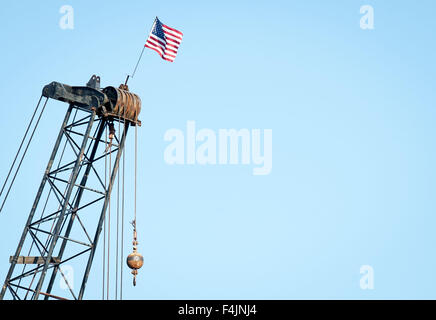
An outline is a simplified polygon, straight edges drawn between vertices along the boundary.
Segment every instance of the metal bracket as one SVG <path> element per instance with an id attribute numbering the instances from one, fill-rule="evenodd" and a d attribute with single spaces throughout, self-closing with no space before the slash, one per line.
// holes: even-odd
<path id="1" fill-rule="evenodd" d="M 94 74 L 88 82 L 86 86 L 97 90 L 100 90 L 100 77 L 95 75 Z"/>

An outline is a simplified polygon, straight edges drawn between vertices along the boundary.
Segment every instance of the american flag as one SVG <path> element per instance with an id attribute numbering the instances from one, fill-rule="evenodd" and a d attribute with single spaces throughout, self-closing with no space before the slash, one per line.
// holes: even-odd
<path id="1" fill-rule="evenodd" d="M 173 62 L 176 56 L 183 37 L 183 33 L 164 24 L 156 17 L 152 29 L 146 42 L 145 47 L 149 48 L 156 51 L 163 59 L 168 61 Z"/>

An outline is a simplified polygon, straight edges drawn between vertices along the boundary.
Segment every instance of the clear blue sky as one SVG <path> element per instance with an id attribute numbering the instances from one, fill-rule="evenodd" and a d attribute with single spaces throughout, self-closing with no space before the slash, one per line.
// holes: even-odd
<path id="1" fill-rule="evenodd" d="M 0 161 L 0 179 L 4 178 L 43 86 L 52 81 L 83 86 L 94 72 L 102 77 L 102 86 L 119 85 L 132 70 L 156 14 L 165 23 L 182 31 L 184 38 L 175 62 L 171 64 L 160 59 L 155 52 L 147 49 L 137 73 L 129 87 L 143 99 L 142 127 L 139 131 L 139 171 L 138 234 L 145 265 L 140 271 L 137 288 L 131 287 L 131 277 L 125 267 L 124 297 L 130 299 L 328 299 L 435 298 L 436 188 L 435 118 L 435 1 L 320 1 L 84 1 L 7 1 L 0 12 L 0 71 L 2 75 L 0 131 L 2 150 Z M 249 166 L 169 166 L 162 160 L 165 148 L 164 133 L 171 128 L 184 129 L 188 120 L 195 120 L 199 128 L 273 129 L 273 169 L 269 176 L 253 176 Z M 10 255 L 14 252 L 30 209 L 66 108 L 65 104 L 51 103 L 7 206 L 0 216 L 0 282 L 4 281 Z M 101 299 L 101 259 L 97 257 L 84 298 Z M 360 5 L 371 4 L 375 11 L 375 30 L 360 30 Z M 74 7 L 74 30 L 59 29 L 60 8 L 64 3 Z M 360 290 L 361 265 L 371 265 L 374 269 L 374 290 Z M 131 230 L 126 226 L 126 253 L 130 250 Z"/>

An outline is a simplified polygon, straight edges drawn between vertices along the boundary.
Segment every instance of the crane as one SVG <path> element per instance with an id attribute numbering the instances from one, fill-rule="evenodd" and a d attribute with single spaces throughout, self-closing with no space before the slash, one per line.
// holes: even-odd
<path id="1" fill-rule="evenodd" d="M 110 212 L 111 198 L 125 147 L 127 135 L 130 127 L 135 127 L 135 175 L 136 173 L 136 153 L 137 129 L 142 123 L 138 119 L 141 109 L 141 98 L 128 90 L 127 82 L 117 87 L 110 86 L 100 89 L 100 77 L 93 75 L 85 86 L 72 86 L 53 81 L 44 87 L 35 112 L 43 104 L 41 115 L 50 98 L 66 103 L 68 107 L 31 209 L 15 252 L 10 258 L 10 266 L 0 293 L 0 300 L 9 297 L 16 300 L 31 299 L 67 299 L 64 292 L 58 295 L 53 283 L 62 276 L 68 289 L 68 297 L 79 300 L 83 299 L 100 236 L 104 227 L 107 212 Z M 136 282 L 137 270 L 142 267 L 143 257 L 137 252 L 136 225 L 136 175 L 135 178 L 135 219 L 132 223 L 134 227 L 134 252 L 126 259 Z M 75 276 L 79 273 L 80 285 L 75 287 L 69 282 L 62 269 L 65 264 L 74 264 Z"/>

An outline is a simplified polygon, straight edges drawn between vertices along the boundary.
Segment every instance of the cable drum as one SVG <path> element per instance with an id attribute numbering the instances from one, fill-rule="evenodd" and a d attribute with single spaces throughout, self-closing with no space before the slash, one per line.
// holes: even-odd
<path id="1" fill-rule="evenodd" d="M 139 114 L 141 110 L 141 100 L 139 96 L 126 90 L 121 89 L 113 87 L 106 87 L 103 91 L 107 96 L 110 100 L 111 110 L 110 112 L 116 114 L 122 118 L 135 122 L 137 121 Z"/>

